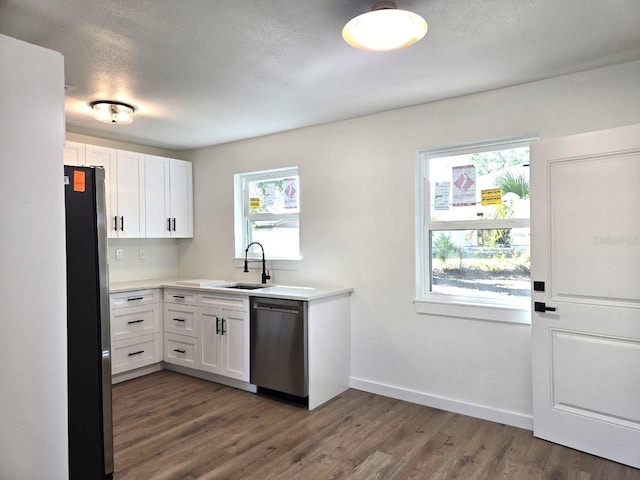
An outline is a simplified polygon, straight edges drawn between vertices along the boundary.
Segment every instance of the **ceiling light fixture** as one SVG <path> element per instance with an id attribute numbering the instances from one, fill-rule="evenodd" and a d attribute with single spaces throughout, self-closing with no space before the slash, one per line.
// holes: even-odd
<path id="1" fill-rule="evenodd" d="M 350 45 L 359 49 L 371 51 L 387 51 L 406 47 L 415 44 L 425 36 L 428 28 L 427 22 L 418 14 L 404 10 L 398 10 L 394 1 L 378 1 L 372 6 L 371 11 L 355 17 L 346 24 L 342 32 L 343 39 Z"/>
<path id="2" fill-rule="evenodd" d="M 133 114 L 136 107 L 120 102 L 103 100 L 91 102 L 89 105 L 93 110 L 93 118 L 101 122 L 112 124 L 130 124 L 133 119 Z"/>

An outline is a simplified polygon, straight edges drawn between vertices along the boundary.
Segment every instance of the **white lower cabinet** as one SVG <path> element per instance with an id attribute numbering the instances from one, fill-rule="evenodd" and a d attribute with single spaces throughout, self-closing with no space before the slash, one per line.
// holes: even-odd
<path id="1" fill-rule="evenodd" d="M 110 319 L 112 362 L 112 374 L 115 375 L 160 362 L 162 358 L 162 346 L 160 330 L 161 319 L 160 298 L 160 291 L 156 289 L 116 293 L 110 295 Z"/>
<path id="2" fill-rule="evenodd" d="M 199 326 L 197 312 L 197 293 L 185 290 L 173 290 L 165 289 L 164 294 L 164 362 L 196 369 L 200 369 L 199 348 Z"/>
<path id="3" fill-rule="evenodd" d="M 164 361 L 170 363 L 195 369 L 199 369 L 199 351 L 197 338 L 180 335 L 165 333 Z"/>
<path id="4" fill-rule="evenodd" d="M 212 301 L 212 296 L 207 294 L 200 294 L 199 305 L 208 305 L 198 307 L 198 321 L 201 331 L 200 339 L 201 369 L 210 372 L 243 381 L 249 382 L 249 323 L 248 298 L 217 296 L 220 300 L 220 306 L 229 306 L 229 300 L 238 305 L 246 311 L 229 310 L 222 308 L 215 308 L 216 301 Z"/>
<path id="5" fill-rule="evenodd" d="M 161 357 L 160 350 L 161 344 L 159 334 L 152 334 L 119 341 L 112 344 L 112 375 L 123 373 L 138 368 L 161 362 Z"/>

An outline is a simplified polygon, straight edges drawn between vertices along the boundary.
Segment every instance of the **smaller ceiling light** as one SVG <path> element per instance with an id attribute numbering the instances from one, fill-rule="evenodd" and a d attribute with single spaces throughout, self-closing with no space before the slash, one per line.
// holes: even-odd
<path id="1" fill-rule="evenodd" d="M 371 51 L 387 51 L 406 47 L 416 43 L 424 37 L 428 28 L 427 22 L 419 15 L 409 11 L 399 10 L 393 1 L 379 1 L 372 6 L 371 11 L 355 17 L 346 24 L 342 32 L 343 39 L 350 45 L 359 49 Z"/>
<path id="2" fill-rule="evenodd" d="M 101 101 L 93 101 L 89 104 L 93 110 L 93 117 L 100 122 L 114 124 L 129 124 L 132 122 L 135 109 L 133 106 L 121 102 L 109 101 Z"/>

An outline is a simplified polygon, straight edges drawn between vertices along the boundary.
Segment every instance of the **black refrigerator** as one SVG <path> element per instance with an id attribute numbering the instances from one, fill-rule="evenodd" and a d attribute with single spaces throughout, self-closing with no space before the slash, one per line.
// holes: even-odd
<path id="1" fill-rule="evenodd" d="M 105 171 L 101 168 L 64 166 L 66 217 L 68 376 L 69 480 L 99 480 L 112 479 L 114 472 L 111 381 L 110 317 L 108 287 L 107 254 L 107 234 L 105 200 Z"/>

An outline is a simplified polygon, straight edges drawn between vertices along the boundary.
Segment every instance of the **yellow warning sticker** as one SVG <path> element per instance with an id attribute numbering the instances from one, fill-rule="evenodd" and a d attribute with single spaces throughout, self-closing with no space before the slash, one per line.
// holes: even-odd
<path id="1" fill-rule="evenodd" d="M 260 198 L 255 197 L 251 197 L 253 198 L 250 198 L 250 209 L 254 210 L 255 209 L 259 209 L 260 207 Z"/>
<path id="2" fill-rule="evenodd" d="M 502 192 L 500 188 L 496 188 L 490 189 L 481 190 L 481 202 L 482 206 L 491 205 L 498 205 L 502 204 Z"/>

